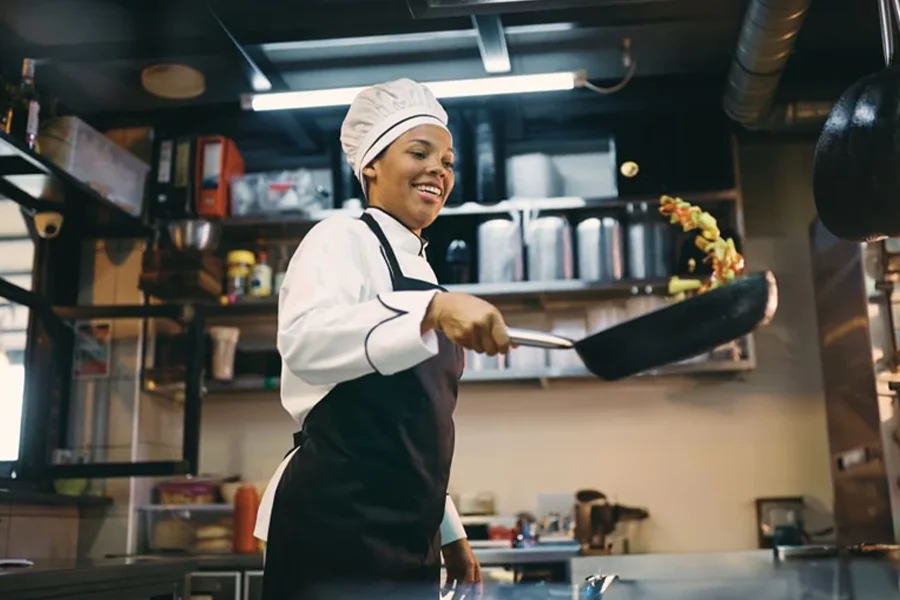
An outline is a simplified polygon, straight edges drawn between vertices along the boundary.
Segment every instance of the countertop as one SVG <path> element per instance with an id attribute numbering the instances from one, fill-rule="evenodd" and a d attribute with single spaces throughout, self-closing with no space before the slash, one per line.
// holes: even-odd
<path id="1" fill-rule="evenodd" d="M 0 503 L 15 504 L 26 504 L 48 506 L 77 506 L 82 508 L 87 507 L 104 507 L 112 504 L 112 499 L 106 497 L 92 496 L 71 496 L 58 494 L 50 492 L 43 492 L 0 488 Z"/>
<path id="2" fill-rule="evenodd" d="M 132 558 L 90 560 L 34 560 L 34 565 L 29 567 L 0 568 L 0 598 L 6 600 L 21 599 L 106 597 L 120 590 L 155 590 L 156 595 L 167 590 L 171 594 L 174 585 L 183 581 L 188 574 L 197 570 L 198 562 L 192 558 L 138 557 Z M 135 597 L 133 594 L 121 597 Z"/>
<path id="3" fill-rule="evenodd" d="M 539 545 L 526 548 L 474 548 L 473 550 L 481 565 L 486 566 L 565 563 L 579 554 L 579 547 L 575 544 L 556 545 L 555 544 L 544 546 Z M 263 566 L 263 555 L 258 553 L 252 554 L 232 554 L 216 554 L 196 555 L 191 557 L 201 570 L 261 570 Z"/>

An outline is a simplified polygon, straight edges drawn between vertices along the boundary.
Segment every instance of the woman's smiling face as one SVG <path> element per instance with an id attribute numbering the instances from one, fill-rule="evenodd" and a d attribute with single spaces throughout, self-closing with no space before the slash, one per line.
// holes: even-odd
<path id="1" fill-rule="evenodd" d="M 405 224 L 409 229 L 418 234 L 436 219 L 454 185 L 454 155 L 451 136 L 447 130 L 439 126 L 426 124 L 409 130 L 388 146 L 386 150 L 362 171 L 368 183 L 367 193 L 369 205 L 381 208 Z"/>

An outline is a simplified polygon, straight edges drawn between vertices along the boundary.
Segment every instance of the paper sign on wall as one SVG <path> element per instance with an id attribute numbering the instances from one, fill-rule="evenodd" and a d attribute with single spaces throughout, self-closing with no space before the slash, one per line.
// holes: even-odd
<path id="1" fill-rule="evenodd" d="M 80 321 L 76 323 L 73 364 L 73 375 L 75 379 L 101 379 L 110 377 L 111 359 L 111 333 L 112 323 L 108 321 Z"/>

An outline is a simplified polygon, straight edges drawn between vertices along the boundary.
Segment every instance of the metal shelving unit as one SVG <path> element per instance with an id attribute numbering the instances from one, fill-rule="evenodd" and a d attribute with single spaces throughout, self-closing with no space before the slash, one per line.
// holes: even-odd
<path id="1" fill-rule="evenodd" d="M 122 236 L 147 237 L 153 231 L 139 219 L 127 213 L 115 204 L 47 159 L 25 147 L 0 130 L 0 196 L 4 196 L 15 202 L 28 212 L 58 212 L 64 215 L 63 228 L 75 226 L 71 221 L 78 219 L 83 227 L 79 237 L 83 239 L 102 236 L 118 237 Z M 86 223 L 85 217 L 89 217 L 90 223 Z"/>
<path id="2" fill-rule="evenodd" d="M 657 204 L 659 195 L 652 196 L 638 195 L 623 197 L 617 196 L 588 198 L 576 197 L 530 198 L 513 198 L 490 205 L 469 202 L 456 206 L 449 206 L 442 209 L 439 220 L 458 217 L 499 215 L 520 212 L 538 211 L 605 210 L 619 210 L 630 204 L 639 203 Z M 240 239 L 246 236 L 254 237 L 261 233 L 261 237 L 272 238 L 301 236 L 305 231 L 320 221 L 336 215 L 345 215 L 355 218 L 361 214 L 362 209 L 330 209 L 306 213 L 280 214 L 268 216 L 234 217 L 220 221 L 223 231 L 223 240 Z M 668 195 L 681 197 L 690 202 L 703 206 L 719 203 L 736 202 L 740 199 L 736 189 L 727 189 L 714 191 L 673 193 Z"/>
<path id="3" fill-rule="evenodd" d="M 26 376 L 21 457 L 15 469 L 20 478 L 31 481 L 76 478 L 155 476 L 196 473 L 198 467 L 202 360 L 205 344 L 203 306 L 151 305 L 77 306 L 77 297 L 82 245 L 85 239 L 118 237 L 139 238 L 153 234 L 150 227 L 45 158 L 28 149 L 5 133 L 0 132 L 0 196 L 19 204 L 28 221 L 33 214 L 47 211 L 61 213 L 65 219 L 57 237 L 41 240 L 31 233 L 36 245 L 31 291 L 0 277 L 0 296 L 29 309 L 28 338 L 25 354 Z M 66 423 L 72 391 L 72 366 L 77 339 L 77 322 L 92 319 L 145 319 L 152 316 L 180 322 L 185 329 L 189 357 L 185 379 L 183 452 L 180 460 L 73 464 L 53 464 L 48 449 L 67 447 L 68 428 Z"/>
<path id="4" fill-rule="evenodd" d="M 467 371 L 462 378 L 462 383 L 538 383 L 545 387 L 550 381 L 579 380 L 598 380 L 584 368 L 562 369 L 547 367 L 540 369 L 511 369 L 499 370 Z M 745 358 L 737 361 L 715 360 L 670 365 L 634 376 L 638 378 L 674 376 L 725 374 L 736 374 L 752 370 L 755 366 L 753 361 Z M 218 394 L 245 393 L 265 391 L 276 391 L 280 389 L 280 377 L 237 377 L 231 382 L 207 380 L 204 385 L 207 394 Z"/>
<path id="5" fill-rule="evenodd" d="M 585 281 L 572 279 L 553 281 L 526 281 L 506 283 L 451 285 L 446 286 L 448 291 L 464 293 L 480 297 L 502 306 L 542 307 L 551 302 L 586 301 L 599 301 L 645 295 L 663 295 L 667 293 L 668 279 L 604 281 Z M 273 317 L 277 314 L 277 298 L 272 297 L 261 299 L 242 299 L 233 304 L 223 305 L 210 305 L 206 310 L 208 318 L 218 320 L 230 318 Z"/>

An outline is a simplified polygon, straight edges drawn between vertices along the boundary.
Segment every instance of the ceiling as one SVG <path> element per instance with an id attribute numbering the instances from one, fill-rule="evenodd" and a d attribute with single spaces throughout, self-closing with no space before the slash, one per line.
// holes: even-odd
<path id="1" fill-rule="evenodd" d="M 368 84 L 403 76 L 426 80 L 485 76 L 473 22 L 468 16 L 413 16 L 428 0 L 210 0 L 4 0 L 0 5 L 0 53 L 10 70 L 26 55 L 38 59 L 37 81 L 58 96 L 66 108 L 81 115 L 137 114 L 174 108 L 192 110 L 201 119 L 211 104 L 237 111 L 239 94 L 251 91 L 248 57 L 278 89 L 309 89 Z M 630 38 L 637 65 L 636 78 L 618 97 L 607 100 L 585 91 L 566 107 L 574 111 L 579 103 L 592 111 L 604 106 L 630 106 L 637 97 L 675 104 L 691 96 L 718 105 L 746 3 L 742 0 L 511 0 L 485 3 L 492 12 L 500 10 L 514 75 L 585 68 L 594 83 L 616 82 L 623 74 L 621 47 L 623 38 Z M 856 78 L 882 65 L 875 1 L 815 0 L 783 80 L 782 93 L 802 98 L 811 94 L 833 96 Z M 195 100 L 177 101 L 154 98 L 140 87 L 141 69 L 160 62 L 188 64 L 205 74 L 207 91 Z M 296 141 L 297 136 L 315 137 L 299 118 L 280 115 L 258 120 Z M 560 111 L 557 99 L 538 99 L 517 104 L 517 110 L 545 115 Z M 323 111 L 314 116 L 319 129 L 334 127 L 340 113 Z M 472 0 L 461 1 L 471 11 Z"/>

